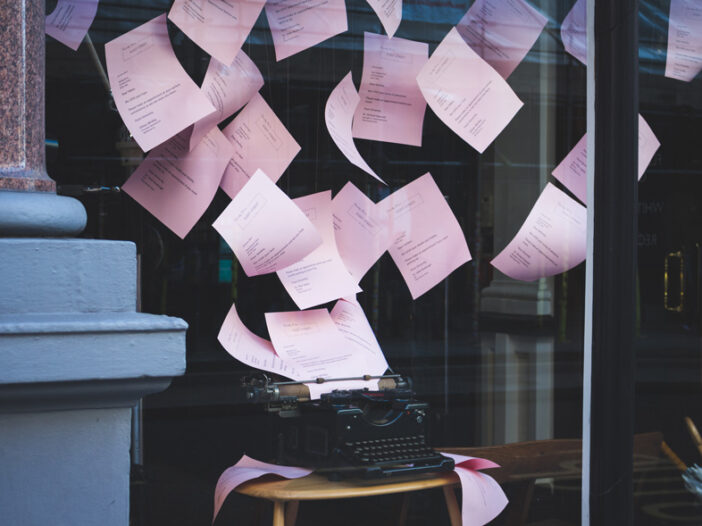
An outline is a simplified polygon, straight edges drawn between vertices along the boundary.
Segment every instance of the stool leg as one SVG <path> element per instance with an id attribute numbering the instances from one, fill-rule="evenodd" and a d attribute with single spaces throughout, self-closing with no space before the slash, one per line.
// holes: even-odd
<path id="1" fill-rule="evenodd" d="M 285 502 L 277 500 L 273 502 L 273 517 L 272 526 L 285 526 L 284 513 L 284 508 Z"/>
<path id="2" fill-rule="evenodd" d="M 450 520 L 451 526 L 461 526 L 462 522 L 461 513 L 457 501 L 454 489 L 452 486 L 444 486 L 443 490 L 448 512 Z"/>
<path id="3" fill-rule="evenodd" d="M 402 496 L 401 508 L 398 515 L 397 526 L 406 526 L 407 517 L 408 513 L 409 501 L 409 494 L 405 492 Z"/>
<path id="4" fill-rule="evenodd" d="M 289 501 L 286 507 L 285 516 L 285 526 L 295 526 L 298 510 L 299 505 L 299 501 Z"/>

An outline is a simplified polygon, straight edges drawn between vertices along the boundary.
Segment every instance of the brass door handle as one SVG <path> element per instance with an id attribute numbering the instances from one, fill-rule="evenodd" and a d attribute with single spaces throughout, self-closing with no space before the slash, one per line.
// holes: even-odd
<path id="1" fill-rule="evenodd" d="M 669 311 L 682 312 L 684 307 L 684 257 L 682 251 L 670 252 L 665 258 L 664 263 L 664 308 Z M 670 299 L 669 294 L 669 263 L 674 258 L 679 259 L 679 278 L 680 282 L 679 293 L 679 300 L 677 306 L 671 306 L 669 303 Z"/>

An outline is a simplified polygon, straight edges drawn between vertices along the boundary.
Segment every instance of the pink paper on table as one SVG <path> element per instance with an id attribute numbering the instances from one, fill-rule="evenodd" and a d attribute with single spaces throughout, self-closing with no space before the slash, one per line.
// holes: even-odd
<path id="1" fill-rule="evenodd" d="M 587 203 L 587 134 L 585 134 L 576 145 L 553 171 L 552 175 L 562 183 L 579 199 L 584 203 Z M 639 114 L 638 171 L 638 179 L 640 180 L 651 161 L 660 144 L 647 122 Z"/>
<path id="2" fill-rule="evenodd" d="M 389 248 L 389 252 L 402 275 L 414 300 L 442 281 L 453 271 L 472 258 L 460 226 L 441 192 L 429 172 L 398 190 L 378 204 L 389 216 L 391 222 L 392 242 Z"/>
<path id="3" fill-rule="evenodd" d="M 454 27 L 438 46 L 417 77 L 418 84 L 429 105 L 437 116 L 451 129 L 470 145 L 481 153 L 489 146 L 508 124 L 523 104 L 502 77 L 474 51 L 467 45 Z"/>
<path id="4" fill-rule="evenodd" d="M 354 277 L 356 281 L 360 281 L 367 272 L 389 247 L 391 239 L 389 227 L 388 215 L 353 184 L 348 182 L 332 201 L 334 232 L 337 247 L 342 260 L 349 273 Z"/>
<path id="5" fill-rule="evenodd" d="M 508 504 L 508 500 L 504 492 L 494 479 L 486 474 L 477 472 L 478 470 L 501 467 L 490 460 L 447 453 L 441 453 L 446 456 L 454 459 L 456 465 L 455 470 L 461 482 L 462 502 L 462 508 L 461 513 L 463 526 L 482 526 L 488 523 L 498 516 Z"/>
<path id="6" fill-rule="evenodd" d="M 297 372 L 292 364 L 283 360 L 277 356 L 271 342 L 260 337 L 249 330 L 240 319 L 235 304 L 233 304 L 220 329 L 218 336 L 218 340 L 229 354 L 240 362 L 255 368 L 284 376 L 296 380 L 307 379 Z"/>
<path id="7" fill-rule="evenodd" d="M 126 126 L 143 151 L 148 151 L 164 142 L 197 121 L 216 110 L 184 70 L 174 53 L 169 40 L 166 15 L 163 14 L 104 45 L 108 74 L 114 100 L 118 110 Z"/>
<path id="8" fill-rule="evenodd" d="M 331 318 L 345 339 L 365 360 L 364 374 L 376 376 L 381 375 L 389 368 L 383 353 L 361 306 L 357 303 L 341 299 L 335 305 L 331 312 Z"/>
<path id="9" fill-rule="evenodd" d="M 274 272 L 298 261 L 318 247 L 322 242 L 322 238 L 312 223 L 287 195 L 275 185 L 267 175 L 258 169 L 248 182 L 212 225 L 226 241 L 249 277 Z"/>
<path id="10" fill-rule="evenodd" d="M 228 0 L 175 0 L 167 17 L 201 48 L 224 65 L 230 65 L 246 40 L 263 7 L 265 0 L 238 0 L 233 2 Z"/>
<path id="11" fill-rule="evenodd" d="M 422 132 L 426 103 L 416 81 L 417 75 L 428 59 L 428 44 L 399 38 L 391 38 L 366 32 L 364 36 L 364 56 L 362 80 L 359 93 L 360 101 L 355 110 L 352 129 L 353 137 L 357 138 L 420 146 L 422 142 Z"/>
<path id="12" fill-rule="evenodd" d="M 312 252 L 293 264 L 278 271 L 278 277 L 298 308 L 304 309 L 322 304 L 361 291 L 356 281 L 349 273 L 343 263 L 335 242 L 332 214 L 331 191 L 325 191 L 295 199 L 294 202 L 310 220 L 322 237 L 322 244 Z"/>
<path id="13" fill-rule="evenodd" d="M 389 37 L 393 37 L 401 22 L 402 18 L 402 0 L 367 0 L 368 3 L 376 13 Z"/>
<path id="14" fill-rule="evenodd" d="M 348 29 L 347 22 L 346 6 L 344 0 L 268 0 L 265 6 L 266 15 L 271 29 L 275 50 L 276 60 L 280 61 L 290 56 L 314 46 Z"/>
<path id="15" fill-rule="evenodd" d="M 224 170 L 233 152 L 230 144 L 218 128 L 214 128 L 191 153 L 188 149 L 187 132 L 183 132 L 153 150 L 140 165 L 121 188 L 127 193 L 181 238 L 185 237 L 205 211 L 214 197 Z"/>
<path id="16" fill-rule="evenodd" d="M 352 125 L 354 113 L 360 101 L 360 98 L 353 83 L 350 71 L 334 89 L 328 98 L 325 108 L 325 120 L 328 131 L 334 142 L 347 159 L 353 164 L 358 167 L 384 184 L 386 184 L 367 164 L 358 151 L 353 141 L 352 132 Z"/>
<path id="17" fill-rule="evenodd" d="M 274 474 L 289 479 L 294 479 L 303 477 L 309 475 L 313 470 L 298 467 L 286 466 L 264 463 L 244 455 L 236 464 L 226 469 L 220 476 L 216 485 L 214 499 L 214 508 L 213 523 L 227 496 L 238 486 L 249 480 L 255 479 L 264 475 Z"/>
<path id="18" fill-rule="evenodd" d="M 57 40 L 75 51 L 80 45 L 88 31 L 96 15 L 98 7 L 99 0 L 59 0 L 53 12 L 46 16 L 45 25 L 45 32 Z"/>
<path id="19" fill-rule="evenodd" d="M 505 80 L 520 63 L 534 44 L 547 22 L 546 17 L 524 0 L 476 0 L 458 24 L 456 28 L 467 44 L 502 76 Z"/>
<path id="20" fill-rule="evenodd" d="M 559 274 L 576 266 L 586 259 L 586 247 L 587 213 L 585 207 L 576 201 L 552 184 L 548 183 L 513 240 L 490 262 L 493 266 L 508 276 L 518 280 L 533 281 L 540 278 Z"/>
<path id="21" fill-rule="evenodd" d="M 689 82 L 702 70 L 702 6 L 698 0 L 671 0 L 670 7 L 665 76 L 667 77 Z"/>
<path id="22" fill-rule="evenodd" d="M 587 64 L 587 0 L 577 0 L 561 24 L 561 38 L 567 52 L 584 64 Z"/>
<path id="23" fill-rule="evenodd" d="M 206 95 L 216 111 L 194 124 L 190 140 L 190 149 L 194 148 L 204 135 L 219 123 L 243 107 L 260 90 L 264 83 L 263 78 L 259 70 L 242 49 L 241 49 L 230 66 L 226 66 L 215 59 L 211 59 L 200 90 Z"/>
<path id="24" fill-rule="evenodd" d="M 322 378 L 335 379 L 362 376 L 366 365 L 366 359 L 353 346 L 348 344 L 326 309 L 314 309 L 305 311 L 273 312 L 265 314 L 269 334 L 276 352 L 283 360 L 291 362 L 300 373 L 306 375 L 307 380 Z"/>
<path id="25" fill-rule="evenodd" d="M 234 154 L 226 170 L 220 186 L 233 199 L 257 169 L 261 169 L 274 183 L 278 180 L 300 150 L 300 147 L 260 94 L 256 93 L 241 112 L 223 131 L 234 147 Z"/>

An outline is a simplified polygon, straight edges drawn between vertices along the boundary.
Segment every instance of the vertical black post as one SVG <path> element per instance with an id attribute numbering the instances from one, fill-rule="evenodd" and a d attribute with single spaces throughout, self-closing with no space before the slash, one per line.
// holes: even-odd
<path id="1" fill-rule="evenodd" d="M 590 524 L 600 526 L 627 526 L 632 524 L 632 468 L 634 408 L 633 345 L 635 314 L 635 287 L 637 215 L 638 82 L 638 9 L 636 0 L 594 0 L 594 43 L 595 49 L 594 88 L 594 197 L 594 202 L 589 204 L 594 222 L 592 249 L 592 338 L 590 464 Z"/>

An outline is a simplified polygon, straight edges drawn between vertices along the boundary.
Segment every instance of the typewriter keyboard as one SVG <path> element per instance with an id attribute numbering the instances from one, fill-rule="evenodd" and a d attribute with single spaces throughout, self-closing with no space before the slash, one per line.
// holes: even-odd
<path id="1" fill-rule="evenodd" d="M 346 442 L 347 451 L 351 453 L 352 460 L 361 464 L 374 464 L 390 462 L 411 463 L 436 459 L 439 455 L 430 447 L 426 444 L 424 435 L 399 437 L 351 442 Z"/>

